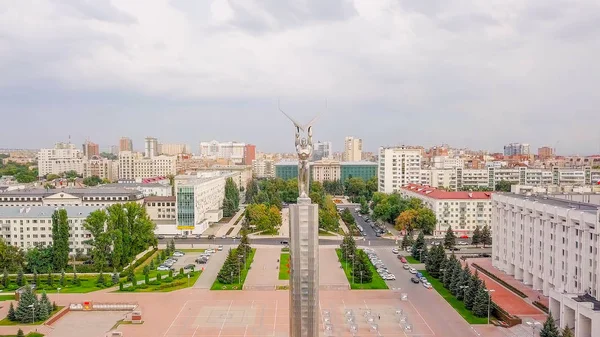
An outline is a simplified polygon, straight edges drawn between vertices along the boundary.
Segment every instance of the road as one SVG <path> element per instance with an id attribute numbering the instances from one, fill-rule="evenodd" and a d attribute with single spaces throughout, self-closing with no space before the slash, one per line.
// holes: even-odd
<path id="1" fill-rule="evenodd" d="M 433 331 L 444 331 L 444 336 L 462 336 L 467 337 L 476 335 L 469 325 L 461 316 L 457 315 L 454 309 L 433 289 L 426 289 L 421 283 L 415 284 L 410 281 L 412 274 L 402 268 L 402 264 L 391 251 L 391 249 L 378 247 L 373 249 L 387 267 L 389 272 L 393 273 L 396 277 L 395 281 L 386 281 L 390 289 L 396 289 L 400 288 L 399 293 L 408 293 L 408 299 Z"/>

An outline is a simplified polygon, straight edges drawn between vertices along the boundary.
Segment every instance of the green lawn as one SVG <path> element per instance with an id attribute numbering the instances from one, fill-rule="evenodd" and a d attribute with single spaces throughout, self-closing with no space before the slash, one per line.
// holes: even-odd
<path id="1" fill-rule="evenodd" d="M 38 332 L 31 332 L 24 336 L 27 337 L 43 337 L 44 335 Z M 17 335 L 0 335 L 0 337 L 17 337 Z"/>
<path id="2" fill-rule="evenodd" d="M 186 253 L 200 253 L 205 251 L 207 249 L 176 249 L 176 250 Z"/>
<path id="3" fill-rule="evenodd" d="M 351 273 L 352 267 L 352 261 L 348 262 L 342 261 L 341 253 L 341 249 L 337 248 L 336 251 L 338 258 L 343 268 L 351 288 L 352 289 L 389 289 L 385 282 L 377 272 L 375 268 L 370 261 L 368 261 L 370 270 L 372 271 L 372 283 L 356 283 L 352 282 L 353 278 Z M 361 281 L 355 279 L 355 281 Z"/>
<path id="4" fill-rule="evenodd" d="M 290 255 L 289 253 L 281 253 L 280 256 L 279 276 L 279 280 L 289 280 L 289 276 L 288 269 L 287 265 L 289 261 Z"/>
<path id="5" fill-rule="evenodd" d="M 269 231 L 263 231 L 259 233 L 256 233 L 256 235 L 265 236 L 276 235 L 280 234 L 279 233 L 277 229 Z"/>
<path id="6" fill-rule="evenodd" d="M 41 288 L 41 287 L 36 290 L 39 294 L 44 290 L 47 294 L 53 293 L 57 293 L 56 287 L 60 287 L 60 294 L 67 293 L 87 293 L 99 290 L 105 289 L 107 287 L 98 287 L 96 283 L 96 277 L 85 277 L 77 275 L 80 281 L 80 286 L 75 286 L 70 284 L 72 279 L 73 274 L 65 274 L 70 276 L 67 280 L 67 284 L 61 288 L 57 279 L 54 279 L 54 289 Z M 105 280 L 111 280 L 111 275 L 105 272 Z M 39 284 L 45 283 L 44 278 L 40 278 Z"/>
<path id="7" fill-rule="evenodd" d="M 4 319 L 0 320 L 0 326 L 5 326 L 26 325 L 40 325 L 44 323 L 47 319 L 45 320 L 41 320 L 37 321 L 34 323 L 22 323 L 14 321 L 10 321 L 6 316 Z M 61 310 L 65 306 L 57 306 L 57 309 L 53 311 L 48 319 L 54 315 Z M 15 308 L 16 310 L 16 305 Z"/>
<path id="8" fill-rule="evenodd" d="M 414 258 L 410 255 L 406 255 L 404 256 L 409 264 L 418 264 L 423 263 L 421 262 L 417 259 Z"/>
<path id="9" fill-rule="evenodd" d="M 320 229 L 319 232 L 319 234 L 317 235 L 322 236 L 333 236 L 335 235 L 327 231 L 323 230 Z"/>
<path id="10" fill-rule="evenodd" d="M 226 284 L 222 284 L 216 279 L 212 286 L 210 290 L 242 290 L 248 271 L 252 264 L 256 249 L 252 248 L 251 252 L 249 255 L 245 264 L 241 270 L 240 276 L 241 283 Z M 235 255 L 235 248 L 233 252 Z"/>
<path id="11" fill-rule="evenodd" d="M 128 290 L 124 290 L 124 292 L 169 292 L 181 289 L 187 288 L 189 283 L 190 287 L 194 285 L 201 273 L 201 271 L 190 272 L 189 282 L 186 274 L 183 278 L 178 279 L 174 279 L 172 282 L 166 283 L 163 278 L 160 285 L 138 285 L 134 291 Z"/>
<path id="12" fill-rule="evenodd" d="M 474 316 L 471 311 L 465 308 L 464 303 L 455 298 L 443 285 L 440 281 L 432 277 L 424 270 L 420 270 L 418 271 L 424 275 L 431 284 L 434 289 L 466 320 L 470 324 L 487 324 L 487 317 L 481 318 Z"/>
<path id="13" fill-rule="evenodd" d="M 15 300 L 15 296 L 14 294 L 12 295 L 0 295 L 0 301 L 4 301 Z"/>

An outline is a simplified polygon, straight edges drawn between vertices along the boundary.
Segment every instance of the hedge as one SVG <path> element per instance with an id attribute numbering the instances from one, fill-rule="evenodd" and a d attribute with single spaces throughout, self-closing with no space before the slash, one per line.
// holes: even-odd
<path id="1" fill-rule="evenodd" d="M 532 304 L 547 314 L 549 314 L 549 308 L 540 302 L 536 301 L 533 301 Z"/>
<path id="2" fill-rule="evenodd" d="M 499 278 L 495 275 L 486 270 L 479 266 L 475 263 L 470 264 L 481 272 L 495 281 L 499 283 L 508 289 L 512 292 L 523 298 L 527 298 L 528 296 L 518 289 L 511 285 L 507 283 L 503 280 Z"/>
<path id="3" fill-rule="evenodd" d="M 155 252 L 159 249 L 155 248 L 149 251 L 140 258 L 138 259 L 129 267 L 125 269 L 119 274 L 120 278 L 126 277 L 128 274 L 127 270 L 132 267 L 134 270 L 138 267 L 155 253 Z"/>

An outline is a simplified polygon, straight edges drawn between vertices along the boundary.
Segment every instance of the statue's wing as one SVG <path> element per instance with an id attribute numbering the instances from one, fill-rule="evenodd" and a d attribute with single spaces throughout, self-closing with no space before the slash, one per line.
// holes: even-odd
<path id="1" fill-rule="evenodd" d="M 314 122 L 318 119 L 319 115 L 318 115 L 314 117 L 310 122 L 305 125 L 303 130 L 308 129 L 308 127 L 311 127 Z"/>
<path id="2" fill-rule="evenodd" d="M 305 129 L 295 120 L 283 111 L 280 107 L 278 101 L 278 108 L 286 117 L 292 121 L 295 126 L 301 130 L 305 131 Z"/>

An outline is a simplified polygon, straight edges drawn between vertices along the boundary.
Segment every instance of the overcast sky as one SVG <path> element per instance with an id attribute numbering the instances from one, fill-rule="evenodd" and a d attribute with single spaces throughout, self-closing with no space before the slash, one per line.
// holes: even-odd
<path id="1" fill-rule="evenodd" d="M 153 136 L 166 143 L 188 143 L 197 153 L 200 140 L 237 140 L 256 144 L 260 151 L 293 151 L 293 126 L 277 109 L 278 97 L 285 111 L 303 122 L 320 113 L 314 131 L 316 140 L 333 141 L 334 150 L 341 151 L 344 135 L 362 137 L 366 150 L 375 151 L 378 146 L 404 144 L 429 146 L 444 143 L 459 147 L 500 151 L 506 142 L 529 142 L 533 150 L 542 145 L 557 146 L 559 154 L 600 154 L 600 3 L 596 0 L 458 0 L 201 0 L 37 0 L 0 1 L 0 147 L 38 148 L 69 139 L 80 145 L 88 137 L 103 148 L 117 144 L 120 136 L 132 137 L 135 148 L 142 149 L 144 136 Z"/>

